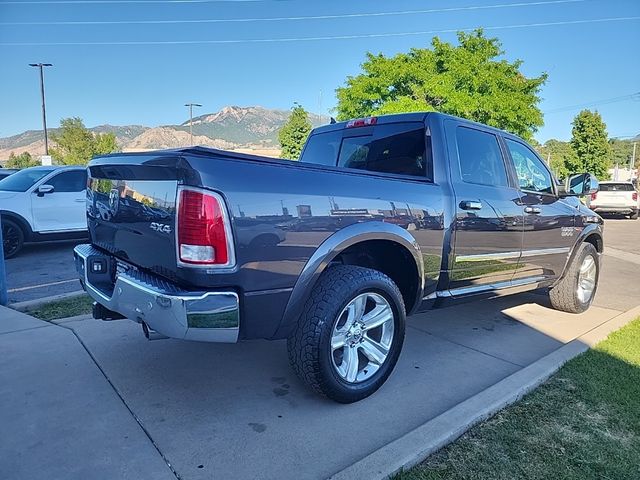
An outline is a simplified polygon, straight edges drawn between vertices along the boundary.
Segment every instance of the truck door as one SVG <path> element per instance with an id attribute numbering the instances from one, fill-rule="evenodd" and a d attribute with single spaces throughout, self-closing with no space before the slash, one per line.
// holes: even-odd
<path id="1" fill-rule="evenodd" d="M 559 276 L 562 272 L 577 233 L 574 226 L 575 207 L 569 205 L 557 196 L 555 181 L 547 166 L 530 147 L 517 139 L 505 138 L 505 143 L 515 169 L 521 193 L 521 199 L 524 209 L 524 229 L 523 252 L 516 276 L 521 279 L 541 278 L 550 279 Z"/>
<path id="2" fill-rule="evenodd" d="M 43 183 L 54 187 L 54 192 L 40 195 L 34 192 L 31 197 L 32 208 L 35 230 L 39 232 L 70 231 L 87 229 L 86 216 L 86 190 L 87 174 L 85 170 L 71 170 L 58 173 Z"/>
<path id="3" fill-rule="evenodd" d="M 479 292 L 483 290 L 509 285 L 518 264 L 523 242 L 523 208 L 520 202 L 521 195 L 508 174 L 507 163 L 497 135 L 490 129 L 479 126 L 469 126 L 450 121 L 446 128 L 453 188 L 455 192 L 456 212 L 454 223 L 454 253 L 449 272 L 449 291 L 454 295 Z"/>

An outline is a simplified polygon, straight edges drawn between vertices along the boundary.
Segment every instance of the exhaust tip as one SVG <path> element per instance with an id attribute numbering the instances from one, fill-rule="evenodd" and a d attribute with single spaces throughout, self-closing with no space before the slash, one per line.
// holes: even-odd
<path id="1" fill-rule="evenodd" d="M 170 338 L 150 328 L 149 327 L 144 321 L 141 322 L 143 333 L 146 339 L 150 341 L 157 340 L 165 339 Z"/>

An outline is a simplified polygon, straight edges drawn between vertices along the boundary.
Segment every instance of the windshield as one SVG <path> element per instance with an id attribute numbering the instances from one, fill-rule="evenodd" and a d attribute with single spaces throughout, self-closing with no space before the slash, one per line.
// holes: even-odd
<path id="1" fill-rule="evenodd" d="M 0 191 L 23 192 L 27 191 L 30 188 L 38 181 L 54 170 L 52 169 L 26 169 L 15 173 L 1 180 L 0 181 Z"/>

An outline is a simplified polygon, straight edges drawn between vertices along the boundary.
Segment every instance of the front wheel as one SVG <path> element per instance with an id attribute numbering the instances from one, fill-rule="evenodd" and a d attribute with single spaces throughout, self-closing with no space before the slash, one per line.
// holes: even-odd
<path id="1" fill-rule="evenodd" d="M 357 266 L 341 265 L 332 267 L 322 274 L 311 294 L 296 329 L 288 339 L 288 352 L 291 365 L 299 377 L 318 392 L 340 403 L 352 403 L 367 397 L 376 391 L 386 380 L 392 371 L 398 359 L 404 339 L 406 309 L 399 289 L 389 277 L 378 271 Z"/>
<path id="2" fill-rule="evenodd" d="M 24 242 L 24 233 L 18 224 L 9 219 L 4 219 L 3 217 L 1 226 L 2 228 L 3 248 L 4 258 L 7 259 L 11 258 L 17 254 L 22 249 Z"/>
<path id="3" fill-rule="evenodd" d="M 552 306 L 556 309 L 570 313 L 581 313 L 585 311 L 590 307 L 596 292 L 599 276 L 599 271 L 600 267 L 598 253 L 593 245 L 585 242 L 580 245 L 571 263 L 567 268 L 567 272 L 560 282 L 553 287 L 550 291 L 550 298 Z"/>

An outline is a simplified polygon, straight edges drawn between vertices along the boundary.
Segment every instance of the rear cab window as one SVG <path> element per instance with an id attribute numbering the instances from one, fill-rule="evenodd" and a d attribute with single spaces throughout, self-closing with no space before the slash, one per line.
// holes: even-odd
<path id="1" fill-rule="evenodd" d="M 425 132 L 425 125 L 421 122 L 404 122 L 400 123 L 383 124 L 361 128 L 347 128 L 335 131 L 323 132 L 312 135 L 309 139 L 301 157 L 301 162 L 387 174 L 396 176 L 432 179 L 432 166 L 430 138 Z"/>
<path id="2" fill-rule="evenodd" d="M 628 183 L 600 183 L 599 188 L 600 191 L 608 191 L 612 192 L 619 191 L 629 191 L 633 192 L 635 190 L 632 184 Z"/>

